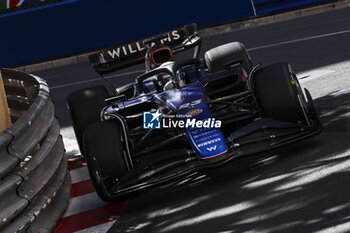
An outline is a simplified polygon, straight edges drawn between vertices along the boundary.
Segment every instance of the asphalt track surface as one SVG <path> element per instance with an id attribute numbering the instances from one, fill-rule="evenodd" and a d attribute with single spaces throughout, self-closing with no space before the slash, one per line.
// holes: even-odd
<path id="1" fill-rule="evenodd" d="M 257 160 L 249 158 L 237 160 L 230 165 L 211 172 L 201 172 L 180 184 L 172 183 L 166 186 L 151 189 L 132 199 L 128 202 L 120 218 L 108 232 L 219 232 L 223 233 L 248 232 L 350 232 L 350 133 L 349 129 L 350 83 L 350 8 L 339 10 L 282 22 L 205 38 L 202 51 L 233 41 L 241 41 L 246 45 L 255 64 L 261 62 L 265 65 L 280 61 L 287 61 L 292 64 L 303 86 L 309 89 L 320 111 L 324 129 L 323 133 L 311 139 L 264 154 L 271 157 L 270 164 L 257 167 L 253 165 Z M 70 118 L 65 106 L 66 95 L 75 90 L 92 85 L 102 84 L 87 62 L 43 71 L 34 73 L 49 81 L 51 88 L 51 94 L 56 106 L 56 112 L 62 127 L 64 137 L 73 140 Z M 141 65 L 115 73 L 108 79 L 116 86 L 130 82 L 137 73 L 142 72 L 143 66 Z"/>

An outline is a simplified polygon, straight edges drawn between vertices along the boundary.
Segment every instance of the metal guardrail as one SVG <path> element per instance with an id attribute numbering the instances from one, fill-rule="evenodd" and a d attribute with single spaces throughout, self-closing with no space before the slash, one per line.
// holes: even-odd
<path id="1" fill-rule="evenodd" d="M 13 124 L 0 134 L 0 232 L 8 233 L 19 232 L 50 232 L 60 218 L 69 202 L 70 184 L 70 176 L 67 170 L 67 162 L 63 142 L 59 132 L 59 125 L 54 116 L 54 108 L 49 96 L 49 89 L 45 81 L 35 76 L 8 69 L 1 69 L 7 98 Z"/>

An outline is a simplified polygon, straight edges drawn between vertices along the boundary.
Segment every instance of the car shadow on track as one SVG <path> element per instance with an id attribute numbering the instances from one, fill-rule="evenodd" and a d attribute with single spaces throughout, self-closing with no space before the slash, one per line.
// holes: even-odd
<path id="1" fill-rule="evenodd" d="M 142 194 L 129 202 L 119 221 L 108 232 L 248 232 L 327 232 L 331 229 L 335 231 L 349 229 L 350 211 L 350 191 L 348 187 L 350 180 L 350 144 L 349 119 L 350 93 L 332 93 L 315 101 L 321 113 L 321 120 L 324 125 L 324 132 L 314 138 L 286 147 L 274 152 L 280 156 L 278 162 L 248 172 L 250 160 L 238 160 L 230 167 L 221 168 L 212 174 L 197 174 L 198 182 L 188 182 L 179 186 L 175 185 L 165 188 L 156 188 Z"/>

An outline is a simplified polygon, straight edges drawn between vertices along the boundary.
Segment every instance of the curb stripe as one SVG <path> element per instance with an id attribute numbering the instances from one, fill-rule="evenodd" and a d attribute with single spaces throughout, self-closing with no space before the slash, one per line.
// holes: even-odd
<path id="1" fill-rule="evenodd" d="M 126 204 L 126 201 L 121 203 L 112 204 L 107 206 L 92 210 L 77 214 L 64 218 L 59 226 L 55 232 L 58 233 L 69 233 L 89 228 L 119 219 L 120 216 L 123 209 Z"/>
<path id="2" fill-rule="evenodd" d="M 116 224 L 116 221 L 117 220 L 113 221 L 103 224 L 99 225 L 89 228 L 74 232 L 77 233 L 95 233 L 100 232 L 98 233 L 107 232 L 114 224 L 115 222 Z"/>
<path id="3" fill-rule="evenodd" d="M 92 184 L 91 180 L 88 180 L 81 182 L 73 184 L 72 183 L 71 189 L 71 193 L 70 197 L 73 198 L 95 192 L 94 188 Z"/>
<path id="4" fill-rule="evenodd" d="M 74 157 L 68 160 L 68 167 L 71 171 L 82 167 L 86 167 L 87 166 L 86 161 L 84 157 L 85 156 L 76 156 L 78 157 Z"/>
<path id="5" fill-rule="evenodd" d="M 90 180 L 89 172 L 87 167 L 83 167 L 70 171 L 70 172 L 72 183 L 73 184 L 88 180 Z"/>
<path id="6" fill-rule="evenodd" d="M 70 233 L 72 232 L 81 233 L 106 232 L 119 218 L 126 203 L 127 202 L 117 203 L 108 203 L 104 202 L 100 199 L 95 191 L 89 176 L 87 165 L 84 156 L 80 155 L 69 158 L 68 163 L 68 167 L 70 171 L 72 182 L 70 198 L 70 203 L 63 217 L 57 225 L 57 229 L 52 232 L 59 233 Z M 74 143 L 68 141 L 68 144 L 74 148 Z"/>
<path id="7" fill-rule="evenodd" d="M 73 198 L 70 200 L 70 204 L 64 216 L 65 217 L 71 216 L 80 213 L 100 208 L 107 206 L 109 203 L 102 201 L 98 196 L 96 192 L 92 193 Z"/>

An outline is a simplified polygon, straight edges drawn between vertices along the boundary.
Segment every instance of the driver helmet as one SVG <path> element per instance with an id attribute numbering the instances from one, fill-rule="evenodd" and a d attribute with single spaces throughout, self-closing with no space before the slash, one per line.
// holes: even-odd
<path id="1" fill-rule="evenodd" d="M 163 46 L 159 47 L 151 47 L 147 52 L 145 60 L 146 66 L 146 70 L 152 70 L 160 66 L 165 63 L 170 61 L 174 61 L 174 57 L 172 49 L 168 46 Z"/>

